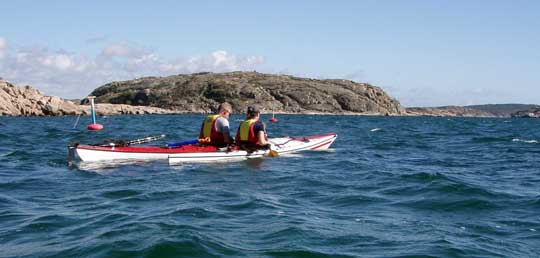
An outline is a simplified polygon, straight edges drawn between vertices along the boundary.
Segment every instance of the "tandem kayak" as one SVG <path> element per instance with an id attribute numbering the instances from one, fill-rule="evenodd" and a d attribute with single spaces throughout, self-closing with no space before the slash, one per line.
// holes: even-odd
<path id="1" fill-rule="evenodd" d="M 220 149 L 212 146 L 187 145 L 176 148 L 157 146 L 104 146 L 80 145 L 74 146 L 74 151 L 81 161 L 85 162 L 104 161 L 127 160 L 168 160 L 170 164 L 185 162 L 205 162 L 235 160 L 239 160 L 263 157 L 268 154 L 269 150 L 260 150 L 249 152 L 242 150 L 228 150 L 225 148 Z M 337 137 L 337 133 L 329 133 L 323 135 L 295 138 L 288 137 L 270 138 L 269 140 L 274 146 L 275 151 L 280 154 L 290 153 L 308 150 L 327 150 Z"/>

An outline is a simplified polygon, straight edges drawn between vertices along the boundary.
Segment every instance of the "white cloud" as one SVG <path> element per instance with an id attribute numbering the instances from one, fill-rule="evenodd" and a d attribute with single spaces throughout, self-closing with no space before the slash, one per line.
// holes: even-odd
<path id="1" fill-rule="evenodd" d="M 190 73 L 206 71 L 215 72 L 221 72 L 241 70 L 253 70 L 264 63 L 264 58 L 259 56 L 241 56 L 230 53 L 224 50 L 218 50 L 203 56 L 179 57 L 172 59 L 165 59 L 153 50 L 126 43 L 116 43 L 105 46 L 97 56 L 88 56 L 84 54 L 46 48 L 28 48 L 20 47 L 7 49 L 8 43 L 6 39 L 0 37 L 0 62 L 0 76 L 17 84 L 29 84 L 43 91 L 47 94 L 68 98 L 80 98 L 86 96 L 94 89 L 106 83 L 117 80 L 126 80 L 144 76 L 164 76 L 173 74 Z"/>
<path id="2" fill-rule="evenodd" d="M 54 54 L 56 55 L 52 55 L 46 56 L 40 60 L 43 65 L 43 66 L 48 67 L 59 70 L 67 70 L 73 67 L 74 63 L 71 56 L 64 54 Z"/>

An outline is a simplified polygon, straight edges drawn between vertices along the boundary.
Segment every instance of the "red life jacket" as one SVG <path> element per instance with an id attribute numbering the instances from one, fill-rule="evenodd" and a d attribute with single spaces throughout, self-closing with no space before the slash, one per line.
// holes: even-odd
<path id="1" fill-rule="evenodd" d="M 209 115 L 205 120 L 203 126 L 202 126 L 200 135 L 202 136 L 201 142 L 205 142 L 211 145 L 221 145 L 225 144 L 224 137 L 222 133 L 217 131 L 217 121 L 220 116 L 221 118 L 221 115 Z M 206 142 L 207 140 L 205 139 L 210 139 L 210 141 Z"/>

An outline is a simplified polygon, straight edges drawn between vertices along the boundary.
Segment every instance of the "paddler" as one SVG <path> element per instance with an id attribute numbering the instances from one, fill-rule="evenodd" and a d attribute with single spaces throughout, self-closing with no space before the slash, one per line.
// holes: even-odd
<path id="1" fill-rule="evenodd" d="M 268 141 L 264 123 L 259 120 L 260 114 L 259 110 L 257 108 L 250 106 L 247 111 L 247 116 L 246 120 L 241 123 L 237 132 L 236 140 L 238 146 L 242 149 L 248 150 L 252 151 L 258 149 L 270 149 L 270 144 Z"/>
<path id="2" fill-rule="evenodd" d="M 230 128 L 228 119 L 232 110 L 232 106 L 227 102 L 222 102 L 218 107 L 218 113 L 213 115 L 209 115 L 204 121 L 201 127 L 199 138 L 199 143 L 213 146 L 222 147 L 233 144 L 234 140 L 230 135 Z"/>

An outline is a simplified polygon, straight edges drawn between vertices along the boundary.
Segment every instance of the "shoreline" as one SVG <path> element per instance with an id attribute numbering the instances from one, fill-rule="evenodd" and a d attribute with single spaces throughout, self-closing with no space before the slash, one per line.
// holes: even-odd
<path id="1" fill-rule="evenodd" d="M 413 113 L 398 114 L 365 113 L 356 113 L 352 112 L 340 113 L 312 112 L 274 112 L 273 115 L 297 115 L 320 116 L 362 116 L 385 117 L 430 117 L 453 118 L 514 118 L 509 116 L 483 116 L 461 115 L 445 115 L 423 114 L 411 114 Z M 208 115 L 214 113 L 204 112 L 183 111 L 171 110 L 165 110 L 165 112 L 147 112 L 143 111 L 132 113 L 122 113 L 106 112 L 100 111 L 98 107 L 96 112 L 98 117 L 115 116 L 124 116 L 129 115 L 133 116 L 150 115 Z M 47 115 L 0 115 L 0 117 L 28 117 L 26 118 L 35 117 L 65 117 L 90 116 L 90 113 L 85 110 L 77 114 Z M 272 115 L 272 113 L 261 113 L 261 116 Z M 232 115 L 243 115 L 243 113 L 232 113 Z M 133 107 L 139 107 L 138 105 Z"/>

